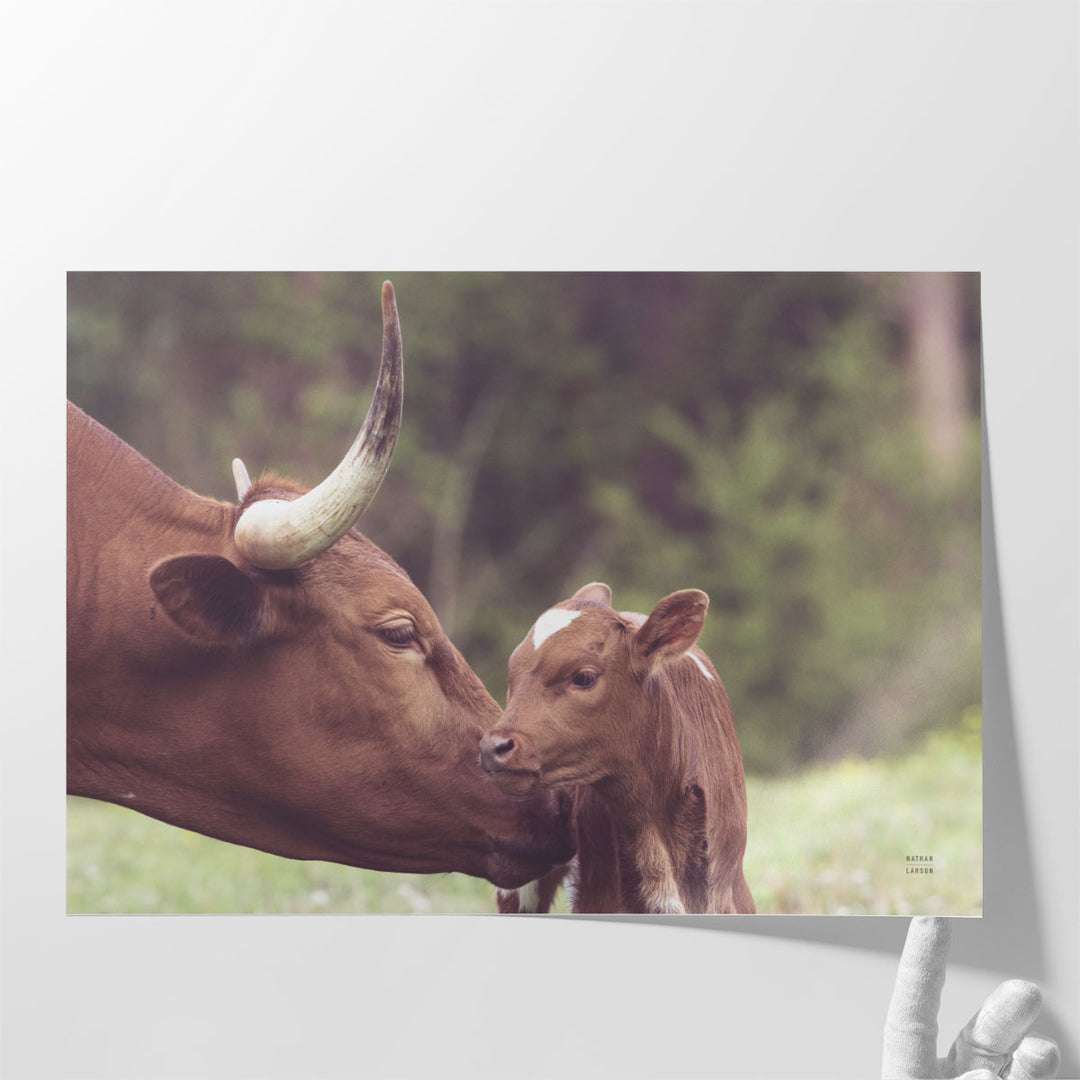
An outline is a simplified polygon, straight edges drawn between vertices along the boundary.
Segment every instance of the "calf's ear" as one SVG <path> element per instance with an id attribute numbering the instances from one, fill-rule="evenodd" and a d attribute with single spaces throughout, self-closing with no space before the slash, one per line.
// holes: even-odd
<path id="1" fill-rule="evenodd" d="M 673 593 L 659 601 L 635 637 L 634 649 L 639 670 L 644 674 L 652 670 L 665 659 L 683 653 L 694 645 L 704 625 L 709 602 L 707 594 L 700 590 L 690 589 Z"/>
<path id="2" fill-rule="evenodd" d="M 164 559 L 153 567 L 149 576 L 150 585 L 163 609 L 187 634 L 205 644 L 222 645 L 239 645 L 254 638 L 259 627 L 262 604 L 259 586 L 251 577 L 223 556 L 191 554 Z"/>
<path id="3" fill-rule="evenodd" d="M 599 602 L 611 606 L 612 598 L 612 594 L 610 588 L 606 584 L 598 582 L 594 582 L 580 588 L 574 595 L 572 599 L 580 599 Z"/>

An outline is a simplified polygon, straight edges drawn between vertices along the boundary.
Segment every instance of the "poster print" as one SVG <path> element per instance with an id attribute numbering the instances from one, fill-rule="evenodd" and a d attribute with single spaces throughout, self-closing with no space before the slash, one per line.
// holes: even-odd
<path id="1" fill-rule="evenodd" d="M 69 912 L 319 912 L 557 910 L 692 912 L 981 915 L 979 284 L 977 274 L 593 274 L 393 274 L 404 352 L 404 415 L 381 487 L 362 514 L 367 579 L 384 572 L 378 627 L 346 579 L 321 592 L 310 584 L 314 556 L 294 566 L 262 567 L 246 556 L 196 565 L 192 550 L 165 551 L 175 516 L 156 493 L 126 560 L 138 570 L 145 623 L 120 649 L 75 652 L 68 713 L 99 717 L 76 733 L 97 769 L 69 761 L 68 906 Z M 338 463 L 372 400 L 385 312 L 378 274 L 74 274 L 69 275 L 69 395 L 74 404 L 178 483 L 185 506 L 197 491 L 230 516 L 253 478 L 286 502 L 296 490 L 262 468 L 314 487 Z M 628 666 L 620 673 L 614 645 L 601 644 L 591 669 L 565 649 L 607 610 L 620 620 Z M 582 711 L 557 714 L 519 687 L 556 678 L 603 721 L 581 746 Z M 84 704 L 105 664 L 128 712 Z M 115 517 L 134 517 L 141 463 L 110 494 Z M 640 695 L 591 704 L 618 677 L 639 683 Z M 701 735 L 722 726 L 726 702 L 734 735 L 719 748 Z M 649 700 L 663 680 L 671 684 L 661 720 Z M 401 660 L 423 667 L 423 685 L 400 679 Z M 92 447 L 74 459 L 101 479 Z M 88 519 L 76 513 L 68 540 L 79 541 Z M 251 467 L 232 476 L 237 454 Z"/>

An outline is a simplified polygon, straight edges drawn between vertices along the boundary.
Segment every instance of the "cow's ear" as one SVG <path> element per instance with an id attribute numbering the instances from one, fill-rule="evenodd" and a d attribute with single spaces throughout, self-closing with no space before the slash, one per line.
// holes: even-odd
<path id="1" fill-rule="evenodd" d="M 638 668 L 643 673 L 651 671 L 666 658 L 684 653 L 695 644 L 704 624 L 709 602 L 708 596 L 700 590 L 690 589 L 673 593 L 659 601 L 635 637 L 635 650 Z"/>
<path id="2" fill-rule="evenodd" d="M 215 555 L 191 554 L 164 559 L 153 567 L 149 576 L 150 585 L 165 612 L 187 633 L 204 644 L 237 645 L 252 639 L 257 633 L 262 605 L 259 587 L 255 581 L 226 558 Z"/>
<path id="3" fill-rule="evenodd" d="M 611 606 L 612 600 L 611 590 L 606 584 L 598 582 L 594 582 L 580 588 L 574 595 L 572 599 L 580 599 L 598 602 Z"/>

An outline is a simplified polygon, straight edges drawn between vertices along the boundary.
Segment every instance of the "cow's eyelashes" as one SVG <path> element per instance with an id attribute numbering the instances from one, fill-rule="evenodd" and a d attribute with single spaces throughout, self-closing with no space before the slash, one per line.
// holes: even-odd
<path id="1" fill-rule="evenodd" d="M 379 629 L 380 634 L 387 643 L 396 647 L 404 647 L 409 645 L 417 639 L 416 627 L 410 623 L 396 623 Z"/>
<path id="2" fill-rule="evenodd" d="M 598 675 L 594 672 L 585 670 L 581 670 L 572 675 L 572 682 L 574 686 L 583 689 L 588 689 L 595 685 Z"/>

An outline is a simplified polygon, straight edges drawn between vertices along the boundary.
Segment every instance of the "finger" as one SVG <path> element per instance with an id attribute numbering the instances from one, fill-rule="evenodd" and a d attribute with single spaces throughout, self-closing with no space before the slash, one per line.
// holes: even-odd
<path id="1" fill-rule="evenodd" d="M 1002 1074 L 1005 1080 L 1050 1080 L 1057 1075 L 1060 1065 L 1060 1052 L 1055 1042 L 1047 1037 L 1036 1034 L 1032 1034 L 1023 1038 L 1012 1054 L 1012 1060 Z"/>
<path id="2" fill-rule="evenodd" d="M 1033 983 L 1022 980 L 1010 980 L 999 985 L 990 995 L 979 1010 L 957 1037 L 947 1059 L 954 1073 L 977 1068 L 987 1068 L 999 1073 L 1041 1010 L 1042 997 L 1038 987 Z"/>
<path id="3" fill-rule="evenodd" d="M 882 1074 L 886 1079 L 897 1077 L 930 1077 L 937 1074 L 938 1062 L 936 1049 L 941 991 L 944 984 L 951 932 L 949 920 L 938 917 L 921 917 L 912 919 L 900 961 L 893 993 L 886 1016 Z"/>

